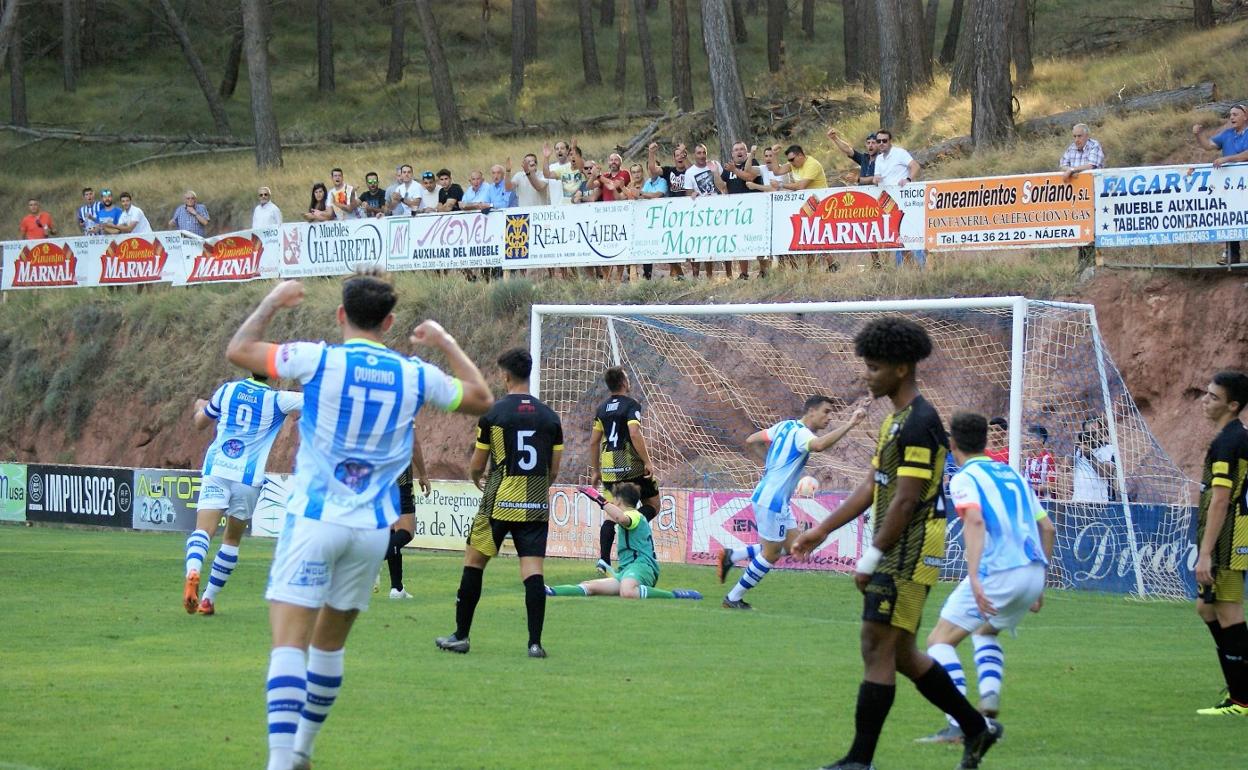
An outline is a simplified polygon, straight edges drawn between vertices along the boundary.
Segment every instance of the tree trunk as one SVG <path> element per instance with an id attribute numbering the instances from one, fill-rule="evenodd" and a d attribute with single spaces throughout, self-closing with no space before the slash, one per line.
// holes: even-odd
<path id="1" fill-rule="evenodd" d="M 646 0 L 634 0 L 634 7 L 641 60 L 643 69 L 643 86 L 647 107 L 657 108 L 660 103 L 657 75 L 653 54 L 652 45 L 646 17 Z"/>
<path id="2" fill-rule="evenodd" d="M 617 92 L 623 92 L 627 84 L 627 60 L 628 46 L 627 23 L 628 8 L 627 1 L 624 0 L 617 12 L 618 19 L 616 24 L 617 32 L 616 60 L 614 78 L 614 86 Z"/>
<path id="3" fill-rule="evenodd" d="M 391 0 L 391 8 L 390 43 L 386 79 L 386 83 L 393 84 L 401 82 L 404 75 L 406 44 L 405 40 L 406 24 L 406 0 Z"/>
<path id="4" fill-rule="evenodd" d="M 843 34 L 842 42 L 844 57 L 844 81 L 849 82 L 861 81 L 862 73 L 862 52 L 857 40 L 857 4 L 860 0 L 842 0 Z"/>
<path id="5" fill-rule="evenodd" d="M 964 0 L 953 0 L 949 21 L 938 62 L 943 66 L 948 66 L 954 63 L 956 55 L 958 41 L 963 13 Z"/>
<path id="6" fill-rule="evenodd" d="M 282 153 L 278 126 L 273 106 L 268 60 L 268 39 L 267 20 L 264 5 L 266 0 L 243 0 L 244 44 L 248 67 L 251 103 L 253 118 L 256 163 L 258 169 L 277 168 L 282 166 Z"/>
<path id="7" fill-rule="evenodd" d="M 1009 140 L 1014 133 L 1010 71 L 1010 51 L 1009 32 L 1012 12 L 1016 0 L 977 0 L 974 27 L 974 73 L 972 89 L 972 140 L 976 148 L 1001 144 Z"/>
<path id="8" fill-rule="evenodd" d="M 701 11 L 703 42 L 708 58 L 710 86 L 721 153 L 721 157 L 727 157 L 731 147 L 737 141 L 750 142 L 745 99 L 730 29 L 729 10 L 725 0 L 701 0 Z"/>
<path id="9" fill-rule="evenodd" d="M 957 51 L 953 60 L 950 83 L 950 94 L 955 95 L 970 92 L 974 77 L 975 45 L 974 33 L 978 8 L 984 0 L 963 0 L 964 10 L 962 17 L 961 28 L 957 40 Z"/>
<path id="10" fill-rule="evenodd" d="M 732 21 L 735 41 L 739 44 L 745 44 L 748 40 L 748 26 L 745 19 L 746 11 L 743 5 L 743 0 L 731 0 Z"/>
<path id="11" fill-rule="evenodd" d="M 659 0 L 645 0 L 644 5 L 645 12 L 648 14 L 653 12 L 657 10 L 659 6 Z"/>
<path id="12" fill-rule="evenodd" d="M 7 60 L 7 53 L 11 45 L 15 45 L 20 39 L 20 32 L 18 0 L 5 0 L 3 7 L 3 12 L 0 16 L 0 68 Z"/>
<path id="13" fill-rule="evenodd" d="M 9 0 L 5 9 L 7 17 L 11 9 L 12 16 L 10 38 L 7 54 L 10 82 L 10 102 L 11 124 L 25 128 L 29 126 L 24 75 L 24 61 L 22 25 L 18 10 L 19 0 Z M 3 25 L 4 20 L 0 22 L 0 37 L 4 36 Z M 0 54 L 0 61 L 4 60 L 4 54 Z M 1 51 L 4 44 L 0 44 Z"/>
<path id="14" fill-rule="evenodd" d="M 514 0 L 523 4 L 525 16 L 525 28 L 527 32 L 524 39 L 524 54 L 526 63 L 534 62 L 537 55 L 537 32 L 538 28 L 537 17 L 537 0 Z"/>
<path id="15" fill-rule="evenodd" d="M 318 93 L 332 93 L 335 89 L 332 18 L 330 0 L 318 0 L 316 11 L 317 70 L 318 76 Z"/>
<path id="16" fill-rule="evenodd" d="M 1020 85 L 1028 83 L 1031 79 L 1034 71 L 1032 55 L 1033 23 L 1032 5 L 1031 0 L 1015 0 L 1011 18 L 1009 35 L 1017 81 Z"/>
<path id="17" fill-rule="evenodd" d="M 804 37 L 808 40 L 815 40 L 815 0 L 803 0 L 802 9 L 802 30 Z"/>
<path id="18" fill-rule="evenodd" d="M 929 85 L 932 81 L 932 70 L 930 59 L 924 57 L 923 35 L 924 29 L 923 0 L 902 0 L 899 7 L 901 28 L 903 37 L 903 52 L 905 56 L 905 78 L 908 92 L 912 92 L 916 87 Z"/>
<path id="19" fill-rule="evenodd" d="M 241 4 L 231 16 L 230 27 L 232 31 L 231 44 L 228 52 L 221 83 L 217 93 L 224 99 L 231 98 L 236 89 L 241 63 L 244 34 L 242 19 Z"/>
<path id="20" fill-rule="evenodd" d="M 905 75 L 905 62 L 902 49 L 905 43 L 902 27 L 899 0 L 875 0 L 879 36 L 880 80 L 880 125 L 901 132 L 908 121 L 908 94 Z"/>
<path id="21" fill-rule="evenodd" d="M 924 57 L 930 64 L 935 56 L 935 43 L 940 0 L 927 0 L 926 11 L 924 15 Z"/>
<path id="22" fill-rule="evenodd" d="M 879 0 L 857 0 L 856 5 L 857 16 L 856 33 L 856 45 L 861 52 L 861 81 L 865 89 L 869 90 L 879 83 L 881 59 L 878 16 L 875 4 Z"/>
<path id="23" fill-rule="evenodd" d="M 760 9 L 759 0 L 747 0 L 746 5 L 746 12 L 750 15 L 757 15 Z"/>
<path id="24" fill-rule="evenodd" d="M 105 60 L 106 54 L 102 51 L 98 34 L 98 0 L 84 0 L 82 16 L 80 50 L 83 61 L 90 64 L 99 63 Z"/>
<path id="25" fill-rule="evenodd" d="M 779 73 L 783 66 L 783 32 L 786 0 L 767 0 L 767 15 L 766 19 L 768 67 L 771 73 Z"/>
<path id="26" fill-rule="evenodd" d="M 79 23 L 76 0 L 62 0 L 62 63 L 63 89 L 68 92 L 76 92 L 76 78 L 80 68 L 81 56 L 79 34 Z"/>
<path id="27" fill-rule="evenodd" d="M 523 89 L 525 69 L 524 50 L 524 38 L 526 34 L 525 24 L 526 16 L 522 2 L 515 0 L 512 4 L 511 23 L 511 66 L 510 95 L 513 102 L 517 99 Z"/>
<path id="28" fill-rule="evenodd" d="M 597 56 L 595 35 L 592 20 L 592 0 L 578 0 L 578 8 L 584 79 L 586 85 L 596 86 L 603 84 Z"/>
<path id="29" fill-rule="evenodd" d="M 615 15 L 615 0 L 600 0 L 600 25 L 606 27 L 610 27 L 614 25 Z"/>
<path id="30" fill-rule="evenodd" d="M 212 86 L 202 62 L 195 52 L 187 30 L 176 13 L 169 0 L 159 0 L 159 4 L 169 25 L 176 37 L 186 60 L 207 102 L 217 135 L 227 135 L 232 134 L 220 95 Z"/>
<path id="31" fill-rule="evenodd" d="M 673 93 L 682 112 L 690 112 L 694 110 L 690 58 L 687 0 L 670 0 L 672 40 L 672 67 Z"/>
<path id="32" fill-rule="evenodd" d="M 1213 28 L 1215 24 L 1215 18 L 1213 4 L 1213 0 L 1194 0 L 1194 20 L 1196 28 L 1201 29 L 1206 29 Z"/>
<path id="33" fill-rule="evenodd" d="M 439 115 L 440 131 L 443 144 L 452 145 L 462 145 L 466 142 L 464 129 L 460 118 L 453 86 L 446 58 L 441 42 L 437 21 L 431 8 L 430 0 L 414 0 L 429 67 L 431 84 Z"/>

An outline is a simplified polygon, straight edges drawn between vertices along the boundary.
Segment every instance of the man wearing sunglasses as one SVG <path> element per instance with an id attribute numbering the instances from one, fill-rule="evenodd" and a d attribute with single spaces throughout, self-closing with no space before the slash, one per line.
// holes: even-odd
<path id="1" fill-rule="evenodd" d="M 385 217 L 386 201 L 386 192 L 379 187 L 379 176 L 377 172 L 371 171 L 365 175 L 366 191 L 358 195 L 358 199 L 363 216 L 367 218 Z"/>
<path id="2" fill-rule="evenodd" d="M 894 146 L 892 132 L 886 128 L 876 132 L 877 153 L 875 161 L 875 176 L 871 178 L 873 184 L 886 187 L 902 187 L 918 178 L 920 166 L 910 153 L 903 148 Z M 925 268 L 925 253 L 922 249 L 911 252 L 917 265 L 921 269 Z M 894 253 L 897 268 L 901 266 L 905 259 L 906 251 L 899 250 Z"/>
<path id="3" fill-rule="evenodd" d="M 251 229 L 257 229 L 280 226 L 282 222 L 282 214 L 279 207 L 272 200 L 271 188 L 263 186 L 258 189 L 258 203 L 253 210 Z"/>

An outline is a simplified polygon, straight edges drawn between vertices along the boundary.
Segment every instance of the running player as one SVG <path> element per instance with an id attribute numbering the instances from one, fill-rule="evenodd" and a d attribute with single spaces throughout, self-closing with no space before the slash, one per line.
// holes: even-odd
<path id="1" fill-rule="evenodd" d="M 303 394 L 271 389 L 264 374 L 253 373 L 252 378 L 224 383 L 217 389 L 209 400 L 197 399 L 193 416 L 194 426 L 201 431 L 216 422 L 216 436 L 205 455 L 198 498 L 196 527 L 185 543 L 184 609 L 189 614 L 215 615 L 215 599 L 237 565 L 240 542 L 256 506 L 263 484 L 267 457 L 287 415 L 302 408 Z M 223 515 L 227 517 L 222 543 L 213 560 L 208 585 L 201 600 L 198 593 L 203 563 Z"/>
<path id="2" fill-rule="evenodd" d="M 744 600 L 745 593 L 762 580 L 781 556 L 788 552 L 800 531 L 790 507 L 790 500 L 811 452 L 820 452 L 831 448 L 865 417 L 865 408 L 857 407 L 846 424 L 827 434 L 816 437 L 814 432 L 824 430 L 831 420 L 834 402 L 826 396 L 816 395 L 806 399 L 802 420 L 786 420 L 750 435 L 746 440 L 747 444 L 768 444 L 764 473 L 751 498 L 761 545 L 735 549 L 723 549 L 719 556 L 717 575 L 721 584 L 735 561 L 749 560 L 740 579 L 723 600 L 724 608 L 749 610 L 753 607 Z"/>
<path id="3" fill-rule="evenodd" d="M 878 436 L 877 450 L 865 479 L 829 517 L 794 541 L 792 552 L 800 558 L 808 556 L 828 535 L 873 507 L 875 517 L 874 540 L 855 566 L 853 580 L 865 597 L 860 645 L 866 674 L 859 690 L 855 719 L 856 735 L 848 754 L 828 768 L 862 770 L 870 767 L 882 728 L 894 701 L 896 672 L 912 679 L 921 694 L 943 712 L 954 716 L 966 737 L 961 767 L 974 768 L 1003 731 L 999 724 L 982 716 L 959 691 L 945 669 L 917 648 L 915 638 L 927 594 L 938 577 L 944 554 L 945 518 L 941 479 L 947 452 L 947 434 L 934 407 L 918 391 L 915 366 L 932 352 L 931 341 L 924 329 L 912 321 L 897 317 L 882 317 L 868 322 L 855 338 L 855 352 L 865 363 L 865 378 L 872 397 L 888 396 L 895 411 L 883 421 Z"/>
<path id="4" fill-rule="evenodd" d="M 434 366 L 388 349 L 380 340 L 394 323 L 395 290 L 377 271 L 355 275 L 344 282 L 336 316 L 344 344 L 294 342 L 278 345 L 260 341 L 277 310 L 299 305 L 305 292 L 299 281 L 285 281 L 276 286 L 238 330 L 227 348 L 227 358 L 237 365 L 304 383 L 305 407 L 299 424 L 300 442 L 285 524 L 277 545 L 267 588 L 273 644 L 267 678 L 269 770 L 307 770 L 316 736 L 338 694 L 342 680 L 345 642 L 359 612 L 367 608 L 371 594 L 370 584 L 389 542 L 388 530 L 398 517 L 397 477 L 412 461 L 413 416 L 426 401 L 443 409 L 482 414 L 493 402 L 481 373 L 439 323 L 427 320 L 414 329 L 409 339 L 413 344 L 438 348 L 457 377 L 450 377 Z"/>
<path id="5" fill-rule="evenodd" d="M 456 628 L 453 634 L 434 640 L 439 649 L 463 654 L 470 651 L 469 634 L 481 592 L 483 572 L 490 559 L 496 555 L 504 538 L 510 533 L 519 559 L 520 573 L 525 590 L 529 658 L 546 658 L 541 642 L 546 596 L 542 572 L 549 527 L 549 487 L 559 471 L 563 448 L 562 429 L 558 414 L 528 392 L 532 361 L 528 352 L 518 348 L 505 352 L 498 360 L 507 394 L 479 421 L 475 449 L 470 464 L 471 479 L 483 492 L 480 507 L 470 528 L 456 606 Z M 492 466 L 486 476 L 487 460 Z"/>
<path id="6" fill-rule="evenodd" d="M 1216 374 L 1201 397 L 1205 415 L 1219 429 L 1205 456 L 1196 540 L 1198 551 L 1195 575 L 1198 586 L 1197 611 L 1214 638 L 1227 690 L 1221 701 L 1215 706 L 1198 710 L 1197 714 L 1248 716 L 1248 627 L 1245 623 L 1244 600 L 1245 571 L 1248 567 L 1248 550 L 1242 546 L 1248 541 L 1248 512 L 1245 508 L 1246 477 L 1248 473 L 1248 436 L 1239 416 L 1248 400 L 1248 374 L 1224 370 Z"/>
<path id="7" fill-rule="evenodd" d="M 641 491 L 638 485 L 630 482 L 621 482 L 616 485 L 614 493 L 618 504 L 609 502 L 603 494 L 591 487 L 579 487 L 580 491 L 600 506 L 612 524 L 619 527 L 619 571 L 603 578 L 572 585 L 547 586 L 546 593 L 551 596 L 579 596 L 610 595 L 628 599 L 648 599 L 657 598 L 701 600 L 702 596 L 699 592 L 687 589 L 664 590 L 655 588 L 660 571 L 649 523 L 638 509 Z"/>
<path id="8" fill-rule="evenodd" d="M 998 639 L 1001 630 L 1013 631 L 1028 611 L 1038 612 L 1042 605 L 1046 566 L 1051 557 L 1056 530 L 1026 479 L 1011 467 L 985 455 L 989 422 L 983 415 L 963 412 L 953 415 L 950 426 L 950 447 L 960 469 L 950 481 L 950 496 L 962 523 L 968 574 L 946 600 L 940 620 L 928 637 L 928 654 L 946 670 L 963 696 L 967 691 L 964 671 L 954 648 L 970 634 L 973 642 L 979 692 L 979 709 L 986 717 L 997 717 L 1005 661 Z M 955 720 L 948 716 L 948 726 L 919 742 L 934 743 L 959 743 L 963 738 Z"/>
<path id="9" fill-rule="evenodd" d="M 637 484 L 641 492 L 641 503 L 637 510 L 650 522 L 657 515 L 660 504 L 659 490 L 640 423 L 641 413 L 640 405 L 630 397 L 630 379 L 621 367 L 613 367 L 605 370 L 603 378 L 612 396 L 597 409 L 591 433 L 590 446 L 598 448 L 597 452 L 591 451 L 591 487 L 604 486 L 606 499 L 611 500 L 615 485 L 626 482 Z M 600 558 L 596 566 L 604 574 L 610 566 L 612 547 L 615 539 L 616 522 L 607 517 L 600 528 Z"/>

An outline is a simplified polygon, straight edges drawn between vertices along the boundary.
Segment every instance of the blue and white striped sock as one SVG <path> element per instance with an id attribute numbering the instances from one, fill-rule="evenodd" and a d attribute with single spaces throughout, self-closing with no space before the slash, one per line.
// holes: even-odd
<path id="1" fill-rule="evenodd" d="M 203 598 L 214 602 L 217 594 L 225 585 L 237 564 L 239 548 L 237 545 L 229 545 L 222 543 L 212 563 L 209 584 L 204 593 Z"/>
<path id="2" fill-rule="evenodd" d="M 977 671 L 979 693 L 981 698 L 986 695 L 997 693 L 1001 690 L 1004 665 L 1004 654 L 996 636 L 973 634 L 974 655 Z"/>
<path id="3" fill-rule="evenodd" d="M 202 572 L 203 563 L 206 559 L 210 543 L 210 537 L 206 531 L 201 529 L 197 529 L 188 536 L 185 548 L 185 561 L 186 573 L 188 577 L 193 573 Z"/>
<path id="4" fill-rule="evenodd" d="M 954 647 L 947 644 L 935 644 L 928 648 L 927 653 L 937 664 L 943 667 L 959 691 L 964 697 L 967 693 L 967 686 L 964 669 Z M 949 715 L 945 715 L 951 725 L 957 725 L 956 719 Z"/>
<path id="5" fill-rule="evenodd" d="M 293 647 L 274 647 L 271 652 L 266 691 L 268 718 L 269 750 L 268 770 L 288 770 L 292 761 L 292 752 L 296 731 L 305 702 L 307 665 L 304 650 Z"/>
<path id="6" fill-rule="evenodd" d="M 732 588 L 727 598 L 732 601 L 738 601 L 742 599 L 747 591 L 756 586 L 771 569 L 773 565 L 760 552 L 756 552 L 747 565 L 737 584 Z"/>
<path id="7" fill-rule="evenodd" d="M 294 739 L 294 751 L 311 757 L 313 744 L 337 696 L 342 683 L 344 666 L 344 649 L 330 652 L 311 647 L 308 651 L 307 676 L 307 698 L 298 722 L 298 727 Z"/>
<path id="8" fill-rule="evenodd" d="M 731 553 L 731 559 L 734 563 L 739 561 L 748 560 L 752 560 L 758 552 L 758 547 L 755 545 L 750 545 L 743 548 L 734 549 Z"/>

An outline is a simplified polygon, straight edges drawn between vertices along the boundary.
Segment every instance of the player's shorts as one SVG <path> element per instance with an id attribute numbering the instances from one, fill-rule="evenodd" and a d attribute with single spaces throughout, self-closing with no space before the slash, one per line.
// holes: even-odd
<path id="1" fill-rule="evenodd" d="M 797 522 L 788 504 L 779 512 L 772 511 L 757 504 L 753 504 L 757 529 L 760 539 L 779 543 L 784 541 L 789 532 L 796 528 Z"/>
<path id="2" fill-rule="evenodd" d="M 410 469 L 405 471 L 398 477 L 397 484 L 399 491 L 400 515 L 410 514 L 414 514 L 415 510 L 413 481 Z"/>
<path id="3" fill-rule="evenodd" d="M 1036 562 L 1029 565 L 990 574 L 981 580 L 987 598 L 996 609 L 998 614 L 986 619 L 980 613 L 968 578 L 963 579 L 947 599 L 941 612 L 941 618 L 971 633 L 986 622 L 998 630 L 1013 631 L 1045 589 L 1045 566 Z"/>
<path id="4" fill-rule="evenodd" d="M 237 481 L 220 479 L 212 476 L 204 476 L 201 480 L 200 491 L 197 504 L 197 510 L 224 510 L 229 517 L 245 521 L 251 519 L 261 493 L 261 487 L 248 485 Z"/>
<path id="5" fill-rule="evenodd" d="M 612 493 L 613 489 L 620 484 L 627 483 L 637 484 L 640 489 L 640 500 L 643 501 L 659 495 L 659 488 L 656 479 L 652 476 L 642 476 L 633 478 L 609 482 L 603 482 L 603 486 L 606 494 L 604 495 L 610 501 L 615 501 Z"/>
<path id="6" fill-rule="evenodd" d="M 617 577 L 621 583 L 626 579 L 632 579 L 637 581 L 639 585 L 643 585 L 649 587 L 653 587 L 657 584 L 658 572 L 650 565 L 639 562 L 635 562 L 625 567 L 622 567 L 617 573 Z"/>
<path id="7" fill-rule="evenodd" d="M 1216 602 L 1243 603 L 1245 591 L 1245 571 L 1215 568 L 1214 581 L 1213 586 L 1199 586 L 1198 597 L 1207 604 L 1212 604 Z"/>
<path id="8" fill-rule="evenodd" d="M 497 555 L 505 537 L 510 534 L 519 557 L 526 557 L 532 556 L 545 557 L 549 525 L 549 521 L 511 521 L 495 519 L 485 514 L 478 512 L 474 517 L 467 541 L 468 544 L 484 555 L 491 558 Z"/>
<path id="9" fill-rule="evenodd" d="M 923 609 L 930 586 L 884 573 L 876 572 L 871 577 L 865 589 L 863 620 L 892 626 L 916 634 L 921 622 Z"/>
<path id="10" fill-rule="evenodd" d="M 265 597 L 270 600 L 316 609 L 326 605 L 341 611 L 367 609 L 372 592 L 373 579 L 388 547 L 390 534 L 388 529 L 359 529 L 288 514 L 274 556 Z"/>

